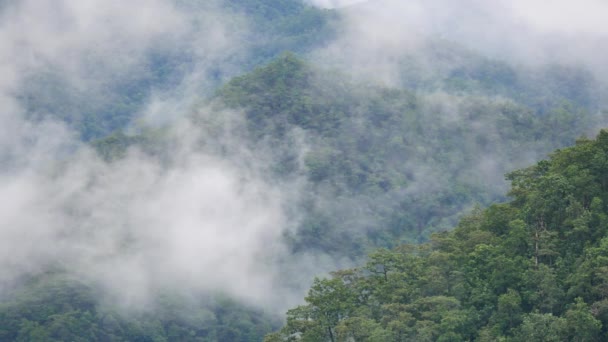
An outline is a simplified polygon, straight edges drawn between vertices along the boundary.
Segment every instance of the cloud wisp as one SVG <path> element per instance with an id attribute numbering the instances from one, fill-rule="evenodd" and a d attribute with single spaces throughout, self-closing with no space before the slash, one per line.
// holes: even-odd
<path id="1" fill-rule="evenodd" d="M 284 207 L 298 197 L 298 183 L 287 186 L 270 181 L 266 175 L 270 150 L 247 145 L 242 138 L 245 129 L 240 114 L 203 107 L 192 119 L 192 108 L 218 78 L 234 73 L 234 59 L 245 55 L 247 20 L 212 3 L 193 11 L 190 1 L 148 0 L 122 1 L 114 0 L 26 0 L 0 5 L 0 252 L 1 284 L 10 284 L 25 274 L 35 274 L 51 267 L 64 269 L 105 289 L 108 295 L 133 306 L 146 303 L 153 293 L 167 288 L 198 292 L 223 292 L 246 301 L 284 309 L 291 306 L 312 276 L 342 263 L 324 255 L 290 256 L 282 236 L 297 224 Z M 605 42 L 608 30 L 600 19 L 581 20 L 584 10 L 572 13 L 577 19 L 564 25 L 568 8 L 564 1 L 541 21 L 536 18 L 543 13 L 542 2 L 484 2 L 471 0 L 456 2 L 436 1 L 316 2 L 324 7 L 342 7 L 343 19 L 338 40 L 312 55 L 313 59 L 327 61 L 385 84 L 400 83 L 398 70 L 412 55 L 427 72 L 438 66 L 426 57 L 428 36 L 452 41 L 491 57 L 532 65 L 554 62 L 572 63 L 584 66 L 601 78 L 605 73 L 605 52 L 594 51 L 600 42 Z M 79 138 L 73 124 L 54 120 L 68 112 L 100 111 L 118 101 L 128 86 L 150 82 L 150 74 L 166 67 L 168 71 L 140 97 L 130 129 L 137 130 L 141 124 L 166 127 L 162 155 L 151 155 L 134 147 L 122 158 L 107 163 Z M 449 125 L 461 113 L 449 105 L 460 100 L 439 93 L 427 100 L 429 108 L 437 101 L 441 124 Z M 430 165 L 423 165 L 414 172 L 419 181 L 405 193 L 428 190 Z M 479 165 L 479 173 L 498 173 L 503 161 L 486 161 Z M 232 129 L 212 136 L 206 129 L 216 129 L 217 119 Z M 602 11 L 604 4 L 598 1 L 588 1 L 587 11 Z M 344 203 L 344 211 L 365 201 Z M 45 105 L 27 107 L 31 98 Z M 367 225 L 364 213 L 355 219 Z M 383 203 L 394 201 L 391 193 Z"/>
<path id="2" fill-rule="evenodd" d="M 420 1 L 377 0 L 353 3 L 347 2 L 341 3 L 344 20 L 340 28 L 340 38 L 319 54 L 318 61 L 333 61 L 335 65 L 345 66 L 350 71 L 370 76 L 385 84 L 394 84 L 399 70 L 408 59 L 415 59 L 420 67 L 439 69 L 444 62 L 428 51 L 429 38 L 454 43 L 487 57 L 505 61 L 512 64 L 533 67 L 554 63 L 583 67 L 604 80 L 608 78 L 608 70 L 605 66 L 606 52 L 596 48 L 608 42 L 608 26 L 601 16 L 608 11 L 607 5 L 603 1 L 588 0 L 576 3 L 561 1 L 548 3 L 544 1 L 484 1 L 472 0 L 450 1 L 442 0 Z M 327 3 L 319 0 L 317 6 L 326 7 Z"/>
<path id="3" fill-rule="evenodd" d="M 187 4 L 168 1 L 25 1 L 3 6 L 0 37 L 0 157 L 0 266 L 3 270 L 0 284 L 9 285 L 25 275 L 52 269 L 61 269 L 104 289 L 107 296 L 129 306 L 142 306 L 158 291 L 170 289 L 192 293 L 222 293 L 250 302 L 272 306 L 277 285 L 279 260 L 285 252 L 281 236 L 290 225 L 285 216 L 283 191 L 264 176 L 263 152 L 248 148 L 239 137 L 239 113 L 200 108 L 193 123 L 192 109 L 207 86 L 213 82 L 210 75 L 230 66 L 223 63 L 241 52 L 241 30 L 246 27 L 245 19 L 225 14 L 218 6 L 209 5 L 203 10 L 191 11 Z M 122 158 L 107 163 L 88 145 L 80 141 L 77 132 L 57 119 L 54 110 L 68 105 L 40 109 L 40 115 L 31 118 L 24 105 L 22 91 L 33 87 L 31 75 L 43 75 L 51 71 L 56 78 L 103 108 L 114 100 L 125 80 L 149 73 L 150 55 L 178 50 L 189 63 L 175 73 L 178 79 L 170 89 L 153 89 L 137 109 L 136 122 L 156 126 L 170 124 L 163 132 L 163 152 L 154 156 L 133 146 Z M 200 122 L 211 122 L 220 117 L 235 130 L 211 141 Z M 41 86 L 34 95 L 42 97 L 47 89 Z M 275 303 L 282 308 L 289 303 Z"/>

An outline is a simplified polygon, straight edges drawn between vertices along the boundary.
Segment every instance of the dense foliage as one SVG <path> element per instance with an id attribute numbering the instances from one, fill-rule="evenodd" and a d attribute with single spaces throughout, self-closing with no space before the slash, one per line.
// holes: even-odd
<path id="1" fill-rule="evenodd" d="M 112 87 L 102 84 L 91 75 L 87 87 L 71 82 L 65 71 L 52 66 L 28 71 L 23 75 L 28 86 L 18 90 L 17 95 L 30 119 L 41 120 L 51 117 L 63 121 L 80 134 L 81 138 L 86 141 L 103 138 L 129 126 L 152 96 L 159 92 L 170 92 L 176 89 L 189 73 L 193 73 L 201 57 L 192 49 L 190 37 L 171 42 L 171 49 L 162 46 L 168 42 L 159 42 L 159 46 L 146 51 L 139 64 L 127 73 L 119 75 L 112 75 Z M 229 18 L 239 18 L 247 24 L 248 29 L 243 40 L 245 45 L 233 52 L 227 51 L 224 60 L 213 65 L 206 71 L 205 80 L 209 85 L 198 84 L 201 95 L 233 77 L 271 60 L 287 50 L 304 54 L 331 39 L 334 33 L 331 23 L 339 19 L 336 13 L 307 5 L 298 0 L 271 1 L 267 0 L 222 0 L 215 2 L 196 0 L 175 0 L 176 6 L 194 14 L 204 14 L 211 10 L 217 11 L 217 7 Z M 87 69 L 94 69 L 100 66 L 84 64 Z M 235 19 L 233 26 L 242 27 L 242 23 Z"/>
<path id="2" fill-rule="evenodd" d="M 271 63 L 230 81 L 218 91 L 212 102 L 221 107 L 245 111 L 245 142 L 262 147 L 271 154 L 270 177 L 283 182 L 304 177 L 306 185 L 294 210 L 301 221 L 297 231 L 286 238 L 294 253 L 316 251 L 340 257 L 357 258 L 380 246 L 397 249 L 374 251 L 366 268 L 336 272 L 336 278 L 316 281 L 308 298 L 310 305 L 289 311 L 287 327 L 279 334 L 268 336 L 279 340 L 299 336 L 310 341 L 352 338 L 359 340 L 446 340 L 515 338 L 541 330 L 540 325 L 557 334 L 575 334 L 554 328 L 569 319 L 589 319 L 592 329 L 602 316 L 585 316 L 588 306 L 601 309 L 600 299 L 583 296 L 596 280 L 581 276 L 576 293 L 568 272 L 576 269 L 586 240 L 575 240 L 581 246 L 559 258 L 563 236 L 539 229 L 538 236 L 530 238 L 531 221 L 516 204 L 528 201 L 521 194 L 513 203 L 495 206 L 464 219 L 454 233 L 435 234 L 427 244 L 394 247 L 404 242 L 425 242 L 433 232 L 449 229 L 475 203 L 487 204 L 502 199 L 500 181 L 489 176 L 524 164 L 556 147 L 565 146 L 594 123 L 587 104 L 577 100 L 578 93 L 550 92 L 540 106 L 514 94 L 518 86 L 502 84 L 503 79 L 488 77 L 481 83 L 472 79 L 477 73 L 455 74 L 444 81 L 451 85 L 441 91 L 435 88 L 408 89 L 356 83 L 342 72 L 315 67 L 292 54 L 285 54 Z M 1 340 L 65 339 L 167 341 L 193 340 L 242 341 L 260 340 L 274 325 L 269 317 L 229 301 L 206 298 L 190 302 L 170 294 L 160 297 L 151 311 L 133 314 L 101 304 L 97 290 L 72 279 L 46 274 L 7 295 L 0 306 Z M 109 161 L 122 157 L 126 148 L 135 144 L 152 154 L 163 139 L 162 130 L 150 130 L 134 136 L 117 131 L 91 143 Z M 511 175 L 516 187 L 513 193 L 532 187 L 533 178 L 539 176 L 540 166 Z M 583 214 L 607 200 L 591 191 L 579 211 Z M 119 127 L 108 118 L 83 113 L 82 117 Z M 574 217 L 567 223 L 573 226 L 593 222 L 591 213 L 585 219 Z M 597 146 L 596 142 L 582 141 L 571 151 Z M 583 177 L 575 185 L 593 188 L 593 182 Z M 512 323 L 503 322 L 511 313 L 497 313 L 501 308 L 514 311 Z M 539 201 L 550 197 L 535 193 L 532 197 Z M 502 238 L 519 232 L 520 240 Z M 471 84 L 480 89 L 496 89 L 491 93 L 472 89 Z M 551 288 L 537 290 L 535 281 Z M 465 74 L 469 81 L 452 82 Z M 552 210 L 564 213 L 558 202 Z M 571 174 L 586 174 L 572 168 Z M 536 190 L 549 190 L 544 184 Z M 484 61 L 479 70 L 489 67 Z M 560 223 L 552 220 L 547 227 Z"/>
<path id="3" fill-rule="evenodd" d="M 608 337 L 608 131 L 602 131 L 596 140 L 580 139 L 575 146 L 554 152 L 549 158 L 531 167 L 510 173 L 507 177 L 512 183 L 509 203 L 491 205 L 486 211 L 478 209 L 463 219 L 454 231 L 434 234 L 428 243 L 417 245 L 402 245 L 391 250 L 381 249 L 371 254 L 366 265 L 361 268 L 337 271 L 328 279 L 316 279 L 306 298 L 307 304 L 290 310 L 287 314 L 287 325 L 278 333 L 268 335 L 266 341 L 492 341 L 603 341 Z"/>
<path id="4" fill-rule="evenodd" d="M 297 236 L 292 237 L 295 250 L 310 249 L 351 257 L 365 254 L 366 248 L 392 246 L 400 241 L 424 241 L 432 231 L 445 230 L 455 225 L 458 217 L 475 203 L 488 204 L 503 197 L 502 179 L 492 177 L 522 166 L 558 147 L 569 145 L 594 122 L 586 110 L 558 94 L 544 107 L 529 106 L 513 99 L 484 96 L 475 93 L 415 92 L 410 90 L 354 83 L 342 73 L 312 66 L 291 54 L 286 54 L 277 60 L 246 75 L 233 79 L 219 91 L 218 97 L 231 108 L 243 108 L 245 112 L 252 141 L 267 140 L 274 146 L 291 146 L 282 150 L 275 148 L 279 173 L 276 177 L 304 173 L 309 182 L 300 211 L 306 214 Z M 305 135 L 303 146 L 288 143 L 294 130 Z M 303 168 L 295 165 L 302 150 L 306 150 Z"/>
<path id="5" fill-rule="evenodd" d="M 282 185 L 296 184 L 299 197 L 285 205 L 298 227 L 283 236 L 295 260 L 302 253 L 329 255 L 328 259 L 365 263 L 361 268 L 335 271 L 329 279 L 315 279 L 304 305 L 288 311 L 285 328 L 266 337 L 267 342 L 288 341 L 598 341 L 608 339 L 608 132 L 602 132 L 596 140 L 580 139 L 575 146 L 554 152 L 549 160 L 509 174 L 511 202 L 491 205 L 505 200 L 505 183 L 497 176 L 544 158 L 551 150 L 568 146 L 585 132 L 596 131 L 598 104 L 595 79 L 585 70 L 553 64 L 531 70 L 486 57 L 444 40 L 430 38 L 416 53 L 421 57 L 405 56 L 396 64 L 396 83 L 385 84 L 361 77 L 355 71 L 310 57 L 311 52 L 333 39 L 341 19 L 338 11 L 322 10 L 298 0 L 222 0 L 218 1 L 174 0 L 193 14 L 217 5 L 230 17 L 246 18 L 248 28 L 242 49 L 202 76 L 211 85 L 199 86 L 198 102 L 221 113 L 245 113 L 241 140 L 268 162 L 268 178 Z M 101 289 L 60 271 L 31 275 L 0 296 L 0 341 L 258 341 L 280 325 L 273 316 L 212 293 L 187 299 L 173 292 L 156 294 L 144 309 L 134 311 L 112 302 Z M 124 157 L 127 147 L 138 146 L 145 154 L 172 153 L 164 144 L 164 127 L 134 127 L 134 120 L 155 93 L 174 92 L 197 64 L 189 42 L 175 42 L 175 49 L 150 49 L 134 72 L 122 76 L 109 87 L 82 88 L 70 83 L 60 69 L 31 70 L 23 74 L 27 87 L 16 92 L 29 120 L 58 119 L 68 124 L 109 163 Z M 213 127 L 203 120 L 198 123 L 206 144 L 214 145 Z M 477 209 L 463 218 L 476 204 L 489 209 Z"/>
<path id="6" fill-rule="evenodd" d="M 108 305 L 113 301 L 107 298 L 101 303 L 100 299 L 104 295 L 95 286 L 61 273 L 48 273 L 26 280 L 25 284 L 5 295 L 11 299 L 0 302 L 0 341 L 142 341 L 158 342 L 165 341 L 206 341 L 245 342 L 261 340 L 265 333 L 277 325 L 271 316 L 257 309 L 253 309 L 221 296 L 203 296 L 194 298 L 173 293 L 158 294 L 154 301 L 145 305 L 144 309 L 132 310 L 118 304 Z"/>

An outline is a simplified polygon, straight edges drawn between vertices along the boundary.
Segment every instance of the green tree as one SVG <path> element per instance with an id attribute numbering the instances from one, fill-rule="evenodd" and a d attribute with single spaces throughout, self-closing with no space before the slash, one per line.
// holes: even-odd
<path id="1" fill-rule="evenodd" d="M 600 341 L 600 334 L 602 326 L 601 322 L 594 317 L 591 312 L 589 307 L 581 298 L 577 298 L 575 304 L 564 314 L 566 335 L 570 341 Z"/>
<path id="2" fill-rule="evenodd" d="M 557 342 L 566 340 L 564 328 L 566 323 L 564 319 L 553 315 L 549 313 L 542 314 L 540 313 L 531 313 L 523 316 L 523 321 L 516 331 L 513 341 L 524 342 Z"/>

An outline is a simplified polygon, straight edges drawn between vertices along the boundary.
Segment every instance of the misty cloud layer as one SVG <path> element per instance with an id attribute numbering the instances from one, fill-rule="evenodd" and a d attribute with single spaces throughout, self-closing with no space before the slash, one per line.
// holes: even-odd
<path id="1" fill-rule="evenodd" d="M 605 2 L 595 1 L 549 3 L 544 1 L 478 1 L 474 0 L 452 1 L 441 0 L 419 1 L 380 0 L 376 1 L 310 1 L 320 7 L 340 8 L 342 23 L 337 27 L 337 40 L 311 54 L 311 59 L 318 64 L 341 70 L 361 84 L 408 88 L 415 92 L 423 105 L 417 109 L 417 114 L 428 130 L 420 133 L 432 141 L 434 132 L 443 128 L 445 133 L 458 123 L 466 122 L 467 136 L 461 141 L 454 141 L 455 150 L 446 158 L 454 158 L 449 172 L 435 170 L 433 162 L 426 163 L 416 158 L 427 154 L 430 159 L 440 155 L 441 151 L 425 151 L 425 142 L 420 142 L 416 152 L 399 160 L 405 171 L 414 175 L 406 187 L 366 200 L 342 200 L 343 206 L 348 208 L 363 207 L 359 212 L 366 213 L 382 208 L 387 211 L 405 198 L 424 198 L 437 191 L 453 188 L 454 184 L 467 184 L 467 189 L 476 187 L 479 192 L 503 194 L 508 185 L 504 178 L 505 173 L 531 164 L 559 146 L 543 141 L 532 142 L 528 145 L 502 145 L 482 146 L 475 139 L 500 142 L 501 123 L 495 120 L 496 108 L 513 105 L 509 95 L 533 108 L 542 107 L 543 94 L 556 97 L 565 82 L 553 84 L 544 74 L 551 68 L 562 68 L 573 75 L 582 75 L 580 85 L 583 92 L 589 90 L 587 109 L 593 113 L 593 122 L 575 134 L 593 136 L 608 121 L 601 109 L 607 105 L 606 86 L 608 82 L 607 53 L 598 48 L 608 43 L 607 24 L 596 13 L 608 13 Z M 484 88 L 451 93 L 444 81 L 458 72 L 465 73 L 485 63 L 513 71 L 513 84 L 524 85 L 513 94 L 495 93 Z M 379 226 L 383 223 L 372 220 L 383 215 L 354 216 L 354 220 L 347 225 L 360 232 L 367 226 Z M 483 103 L 466 104 L 477 90 L 484 98 Z M 462 158 L 455 157 L 464 151 L 471 156 L 466 166 L 460 165 Z M 486 112 L 476 117 L 470 114 L 476 105 L 484 108 Z M 453 217 L 438 225 L 451 226 L 455 221 Z M 530 98 L 521 100 L 522 93 Z M 491 79 L 496 84 L 502 81 Z M 537 115 L 531 110 L 528 115 Z"/>
<path id="2" fill-rule="evenodd" d="M 165 288 L 204 292 L 223 292 L 250 302 L 283 307 L 292 305 L 289 289 L 283 288 L 286 270 L 298 269 L 297 275 L 308 281 L 315 275 L 342 263 L 322 255 L 300 255 L 296 261 L 289 258 L 282 236 L 297 224 L 286 212 L 286 204 L 298 196 L 298 182 L 290 185 L 271 183 L 266 176 L 266 151 L 245 145 L 239 136 L 241 114 L 204 108 L 198 111 L 198 122 L 213 122 L 219 116 L 234 124 L 235 130 L 225 132 L 221 139 L 202 144 L 206 131 L 189 119 L 204 90 L 215 84 L 214 75 L 234 73 L 234 63 L 225 62 L 242 55 L 247 21 L 210 3 L 205 10 L 192 11 L 188 1 L 138 0 L 134 1 L 102 0 L 25 0 L 0 6 L 0 232 L 0 286 L 51 267 L 66 269 L 104 289 L 124 303 L 140 304 L 146 302 L 150 294 Z M 322 50 L 312 53 L 312 59 L 326 61 L 386 84 L 398 83 L 396 70 L 411 55 L 424 62 L 427 36 L 454 41 L 495 58 L 532 65 L 554 62 L 581 64 L 600 78 L 608 74 L 605 64 L 608 56 L 597 48 L 608 41 L 608 26 L 596 13 L 606 13 L 606 5 L 598 0 L 572 4 L 583 9 L 574 11 L 563 1 L 546 11 L 543 2 L 430 1 L 366 1 L 314 1 L 318 6 L 343 8 L 345 26 L 338 28 L 339 38 Z M 116 101 L 120 94 L 115 88 L 147 75 L 152 64 L 150 54 L 170 55 L 177 50 L 188 63 L 174 71 L 173 85 L 165 89 L 149 89 L 127 130 L 137 131 L 140 126 L 160 127 L 171 123 L 162 158 L 132 148 L 124 158 L 108 163 L 81 141 L 70 125 L 53 119 L 57 114 L 42 106 L 33 118 L 23 98 L 23 89 L 36 89 L 36 80 L 55 78 L 78 95 L 78 102 L 102 109 Z M 413 193 L 430 189 L 425 184 L 435 182 L 427 166 L 411 166 L 420 182 L 406 191 Z M 498 161 L 485 158 L 477 170 L 491 183 L 502 178 Z M 459 119 L 441 93 L 427 101 L 441 102 L 442 125 Z M 54 97 L 43 87 L 35 98 Z M 290 286 L 299 281 L 293 272 Z M 535 156 L 524 156 L 530 162 Z"/>
<path id="3" fill-rule="evenodd" d="M 416 0 L 410 1 L 386 0 L 353 2 L 348 0 L 341 2 L 320 0 L 312 2 L 322 7 L 339 7 L 344 15 L 344 25 L 340 27 L 339 39 L 319 53 L 318 61 L 334 61 L 334 65 L 344 67 L 353 72 L 372 76 L 385 84 L 395 84 L 399 70 L 407 59 L 413 59 L 431 72 L 437 72 L 445 62 L 428 52 L 429 38 L 452 42 L 488 57 L 533 68 L 551 63 L 566 64 L 584 68 L 604 79 L 608 78 L 608 71 L 604 62 L 608 57 L 607 52 L 599 48 L 608 42 L 608 25 L 603 19 L 608 11 L 608 6 L 604 1 L 589 0 L 575 3 L 564 1 L 551 2 L 541 1 L 481 1 L 473 0 L 451 1 L 442 0 L 420 1 Z"/>
<path id="4" fill-rule="evenodd" d="M 183 146 L 183 129 L 180 140 L 173 145 L 172 160 L 167 164 L 134 150 L 125 158 L 110 164 L 103 162 L 91 151 L 83 147 L 66 157 L 66 163 L 48 160 L 32 161 L 29 166 L 3 172 L 0 183 L 3 190 L 1 256 L 3 270 L 26 271 L 35 271 L 48 266 L 65 268 L 126 296 L 123 300 L 144 300 L 148 291 L 186 286 L 201 290 L 214 291 L 222 290 L 237 296 L 261 297 L 267 289 L 272 287 L 273 275 L 269 266 L 274 255 L 281 251 L 281 246 L 275 246 L 285 225 L 278 192 L 263 182 L 251 171 L 243 171 L 231 162 Z M 58 156 L 61 150 L 60 145 L 40 152 L 40 146 L 19 147 L 24 155 L 31 156 L 42 152 Z M 61 129 L 36 127 L 37 134 L 64 134 Z"/>
<path id="5" fill-rule="evenodd" d="M 211 142 L 238 151 L 228 156 L 214 153 L 218 148 L 201 149 L 202 130 L 186 118 L 209 80 L 207 70 L 221 67 L 224 60 L 238 53 L 241 20 L 237 17 L 226 18 L 224 13 L 210 5 L 207 11 L 192 12 L 169 1 L 67 1 L 23 1 L 5 6 L 0 27 L 0 145 L 0 252 L 1 284 L 9 285 L 25 274 L 34 274 L 49 268 L 66 270 L 105 289 L 123 304 L 143 304 L 154 291 L 165 289 L 204 292 L 222 292 L 252 302 L 268 301 L 276 279 L 276 258 L 284 252 L 280 237 L 287 225 L 279 189 L 267 183 L 261 173 L 261 158 L 230 136 Z M 138 124 L 172 124 L 166 135 L 164 158 L 151 156 L 134 148 L 125 157 L 110 163 L 105 162 L 66 125 L 53 119 L 55 113 L 44 113 L 35 120 L 28 120 L 19 95 L 21 90 L 32 86 L 29 76 L 53 71 L 62 81 L 104 106 L 109 104 L 113 88 L 125 79 L 145 72 L 147 56 L 156 50 L 184 49 L 194 60 L 174 89 L 153 91 L 138 113 Z M 238 120 L 238 113 L 221 113 L 200 109 L 198 118 L 221 116 Z"/>

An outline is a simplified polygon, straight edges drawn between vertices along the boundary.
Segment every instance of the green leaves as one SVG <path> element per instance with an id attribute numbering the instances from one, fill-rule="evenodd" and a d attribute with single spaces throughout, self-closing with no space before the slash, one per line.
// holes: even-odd
<path id="1" fill-rule="evenodd" d="M 229 300 L 183 297 L 176 293 L 160 295 L 156 303 L 149 303 L 156 309 L 127 312 L 118 309 L 107 303 L 100 303 L 99 299 L 104 295 L 95 288 L 75 280 L 61 273 L 56 272 L 39 276 L 29 280 L 18 289 L 7 294 L 0 303 L 0 340 L 5 341 L 195 341 L 220 341 L 224 342 L 261 340 L 264 334 L 272 330 L 274 322 L 266 315 Z"/>
<path id="2" fill-rule="evenodd" d="M 549 159 L 529 168 L 511 173 L 513 201 L 482 210 L 478 209 L 462 219 L 455 231 L 434 234 L 429 242 L 421 245 L 402 245 L 392 249 L 379 249 L 369 255 L 368 262 L 360 269 L 336 272 L 331 279 L 316 279 L 307 298 L 308 305 L 290 312 L 292 319 L 297 311 L 299 328 L 291 318 L 288 325 L 293 329 L 283 336 L 316 336 L 319 340 L 392 341 L 601 341 L 608 339 L 608 211 L 605 202 L 607 194 L 603 184 L 608 167 L 599 156 L 605 154 L 608 134 L 603 131 L 597 140 L 583 140 L 573 147 L 554 152 Z"/>
<path id="3" fill-rule="evenodd" d="M 588 341 L 601 341 L 600 336 L 602 323 L 592 315 L 588 305 L 580 298 L 577 298 L 575 304 L 564 314 L 565 322 L 565 332 L 569 341 L 583 342 Z"/>
<path id="4" fill-rule="evenodd" d="M 566 340 L 565 339 L 564 327 L 567 321 L 563 318 L 557 317 L 549 313 L 542 314 L 538 313 L 532 313 L 524 315 L 522 324 L 518 328 L 512 341 L 523 342 L 558 342 Z"/>

